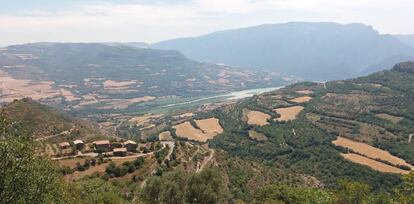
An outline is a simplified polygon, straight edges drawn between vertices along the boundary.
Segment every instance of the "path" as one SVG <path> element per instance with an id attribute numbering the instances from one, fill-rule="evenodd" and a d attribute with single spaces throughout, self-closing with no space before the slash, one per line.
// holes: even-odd
<path id="1" fill-rule="evenodd" d="M 202 171 L 209 162 L 213 159 L 215 151 L 212 149 L 210 149 L 210 154 L 208 158 L 203 160 L 203 161 L 199 167 L 197 168 L 196 172 Z"/>
<path id="2" fill-rule="evenodd" d="M 68 135 L 77 127 L 73 125 L 70 130 L 63 131 L 57 134 L 47 136 L 38 138 L 37 137 L 36 141 L 43 141 L 51 138 L 56 137 L 63 135 Z"/>
<path id="3" fill-rule="evenodd" d="M 161 145 L 162 143 L 165 149 L 167 144 L 169 146 L 169 150 L 168 154 L 165 158 L 164 161 L 168 159 L 169 161 L 170 159 L 170 157 L 173 152 L 175 146 L 175 142 L 173 141 L 163 141 L 162 140 Z"/>

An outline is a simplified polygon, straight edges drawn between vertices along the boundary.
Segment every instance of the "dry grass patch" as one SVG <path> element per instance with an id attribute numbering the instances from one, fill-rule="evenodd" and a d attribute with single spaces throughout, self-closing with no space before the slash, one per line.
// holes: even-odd
<path id="1" fill-rule="evenodd" d="M 388 152 L 387 151 L 376 148 L 364 143 L 358 142 L 343 137 L 339 137 L 332 143 L 335 144 L 335 145 L 351 149 L 356 152 L 372 159 L 378 159 L 389 162 L 394 165 L 403 165 L 409 167 L 414 170 L 414 167 L 409 164 L 404 160 L 398 157 L 392 155 Z"/>
<path id="2" fill-rule="evenodd" d="M 292 106 L 294 107 L 282 108 L 278 108 L 273 110 L 282 116 L 280 116 L 280 118 L 275 119 L 278 121 L 286 121 L 295 120 L 297 116 L 304 108 L 305 107 L 299 106 Z"/>
<path id="3" fill-rule="evenodd" d="M 400 117 L 387 114 L 383 113 L 379 113 L 381 114 L 376 114 L 375 116 L 382 119 L 390 121 L 394 123 L 397 123 L 404 119 L 403 117 Z"/>
<path id="4" fill-rule="evenodd" d="M 247 123 L 250 125 L 257 125 L 262 126 L 270 124 L 266 121 L 272 117 L 268 114 L 258 111 L 254 111 L 245 109 L 243 112 L 244 112 L 244 115 L 247 120 Z"/>
<path id="5" fill-rule="evenodd" d="M 404 174 L 408 174 L 410 171 L 403 170 L 396 167 L 392 166 L 386 164 L 369 158 L 356 154 L 351 153 L 349 154 L 341 154 L 344 158 L 353 162 L 356 163 L 368 166 L 375 170 L 382 172 L 389 173 Z"/>
<path id="6" fill-rule="evenodd" d="M 256 132 L 257 131 L 249 130 L 249 138 L 259 141 L 264 142 L 268 140 L 268 139 L 264 134 Z"/>
<path id="7" fill-rule="evenodd" d="M 173 140 L 172 135 L 171 137 L 171 132 L 169 131 L 163 131 L 165 132 L 161 132 L 159 135 L 159 140 L 162 141 L 168 141 Z"/>
<path id="8" fill-rule="evenodd" d="M 303 96 L 301 97 L 300 97 L 289 100 L 290 102 L 299 103 L 304 103 L 309 101 L 313 98 L 309 96 Z"/>

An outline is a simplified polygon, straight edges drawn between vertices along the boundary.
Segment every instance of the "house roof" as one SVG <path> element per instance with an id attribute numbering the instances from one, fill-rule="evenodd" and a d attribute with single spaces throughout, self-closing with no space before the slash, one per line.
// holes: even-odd
<path id="1" fill-rule="evenodd" d="M 61 147 L 70 146 L 70 143 L 68 142 L 61 142 L 63 143 L 59 143 L 60 148 Z"/>
<path id="2" fill-rule="evenodd" d="M 127 152 L 127 149 L 125 148 L 115 148 L 114 147 L 113 152 Z"/>
<path id="3" fill-rule="evenodd" d="M 85 143 L 81 140 L 76 140 L 73 142 L 76 146 L 76 144 L 81 144 Z"/>
<path id="4" fill-rule="evenodd" d="M 101 140 L 93 142 L 95 145 L 103 145 L 110 144 L 109 140 Z"/>
<path id="5" fill-rule="evenodd" d="M 136 146 L 137 143 L 135 141 L 129 140 L 125 142 L 124 141 L 124 145 L 129 144 L 135 144 Z"/>

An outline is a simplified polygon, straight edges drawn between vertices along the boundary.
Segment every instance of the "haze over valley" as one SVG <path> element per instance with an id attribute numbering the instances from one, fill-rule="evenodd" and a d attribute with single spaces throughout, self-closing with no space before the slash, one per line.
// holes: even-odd
<path id="1" fill-rule="evenodd" d="M 361 0 L 357 1 L 309 0 L 270 1 L 266 0 L 207 0 L 153 1 L 141 0 L 23 1 L 4 2 L 0 8 L 0 45 L 0 77 L 0 204 L 52 203 L 79 204 L 102 203 L 111 204 L 353 204 L 414 204 L 414 29 L 406 21 L 413 18 L 414 4 L 407 0 Z"/>

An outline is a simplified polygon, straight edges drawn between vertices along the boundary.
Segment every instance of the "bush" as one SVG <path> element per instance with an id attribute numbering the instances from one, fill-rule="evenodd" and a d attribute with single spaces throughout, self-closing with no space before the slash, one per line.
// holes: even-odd
<path id="1" fill-rule="evenodd" d="M 128 166 L 128 173 L 132 173 L 136 170 L 135 166 L 131 164 L 131 165 Z"/>

